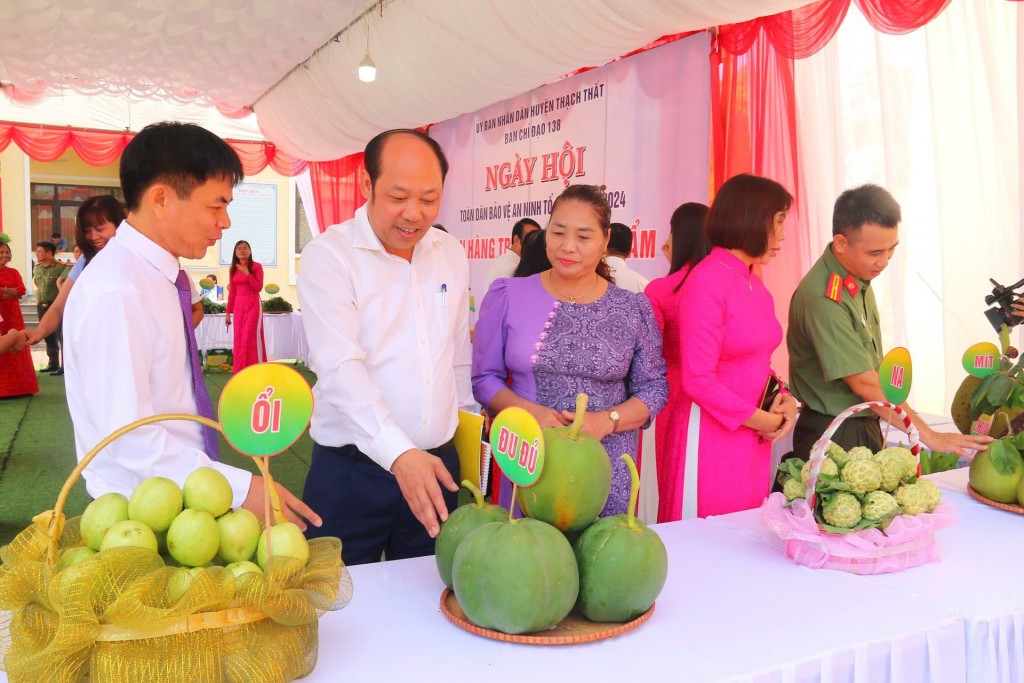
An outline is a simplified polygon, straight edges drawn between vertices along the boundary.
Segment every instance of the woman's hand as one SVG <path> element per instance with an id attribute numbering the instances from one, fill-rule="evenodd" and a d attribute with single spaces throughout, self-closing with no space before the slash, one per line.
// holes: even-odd
<path id="1" fill-rule="evenodd" d="M 580 431 L 593 436 L 599 440 L 601 440 L 612 433 L 615 425 L 610 418 L 608 411 L 587 411 L 585 414 L 583 424 Z M 562 417 L 566 420 L 566 424 L 570 424 L 574 421 L 576 413 L 573 411 L 565 411 L 561 413 Z"/>
<path id="2" fill-rule="evenodd" d="M 769 411 L 772 414 L 781 414 L 783 418 L 778 429 L 769 433 L 760 433 L 761 437 L 774 443 L 782 438 L 792 431 L 795 426 L 796 416 L 798 404 L 795 398 L 790 394 L 779 393 L 775 398 Z"/>
<path id="3" fill-rule="evenodd" d="M 225 316 L 225 326 L 230 327 L 232 323 L 232 314 L 230 313 L 226 313 Z"/>
<path id="4" fill-rule="evenodd" d="M 571 423 L 571 419 L 566 420 L 561 413 L 553 409 L 537 404 L 531 406 L 526 408 L 527 412 L 536 419 L 542 429 L 554 428 L 564 426 Z"/>

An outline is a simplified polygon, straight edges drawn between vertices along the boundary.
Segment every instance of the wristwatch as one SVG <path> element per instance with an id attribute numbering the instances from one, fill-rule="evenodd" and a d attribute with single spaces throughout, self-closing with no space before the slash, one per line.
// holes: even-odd
<path id="1" fill-rule="evenodd" d="M 612 433 L 616 433 L 620 419 L 620 415 L 617 410 L 613 409 L 608 411 L 608 415 L 613 424 Z"/>

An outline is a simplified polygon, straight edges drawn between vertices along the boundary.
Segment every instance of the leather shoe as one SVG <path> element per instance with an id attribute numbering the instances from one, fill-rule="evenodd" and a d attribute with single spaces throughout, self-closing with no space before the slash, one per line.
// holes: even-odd
<path id="1" fill-rule="evenodd" d="M 55 376 L 63 376 L 64 374 L 64 369 L 61 367 L 49 372 L 50 375 Z"/>
<path id="2" fill-rule="evenodd" d="M 52 373 L 60 369 L 60 367 L 56 365 L 49 365 L 39 370 L 39 373 Z"/>

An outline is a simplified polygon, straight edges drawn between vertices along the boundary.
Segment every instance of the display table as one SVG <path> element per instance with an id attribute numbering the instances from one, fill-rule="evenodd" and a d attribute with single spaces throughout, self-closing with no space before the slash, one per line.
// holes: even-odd
<path id="1" fill-rule="evenodd" d="M 264 338 L 267 348 L 268 360 L 293 359 L 307 363 L 309 350 L 302 323 L 301 312 L 267 314 L 263 315 Z M 233 331 L 225 324 L 225 314 L 207 314 L 196 330 L 197 341 L 200 352 L 204 353 L 212 349 L 233 349 Z"/>
<path id="2" fill-rule="evenodd" d="M 655 526 L 669 548 L 669 578 L 650 621 L 631 633 L 586 645 L 541 647 L 498 642 L 470 634 L 445 620 L 438 607 L 442 586 L 432 557 L 351 567 L 355 595 L 348 608 L 321 618 L 319 664 L 306 681 L 447 680 L 476 676 L 491 683 L 531 680 L 612 681 L 865 681 L 965 681 L 963 618 L 949 611 L 881 590 L 865 590 L 859 578 L 830 572 L 817 572 L 796 566 L 772 546 L 702 519 Z M 823 604 L 842 604 L 842 610 L 808 609 Z M 882 620 L 878 615 L 898 611 L 900 619 Z"/>
<path id="3" fill-rule="evenodd" d="M 1024 591 L 1021 587 L 1020 569 L 1024 566 L 1024 517 L 980 503 L 966 493 L 968 470 L 963 468 L 928 476 L 943 490 L 944 499 L 955 504 L 958 522 L 936 534 L 942 553 L 942 561 L 896 573 L 859 577 L 843 575 L 879 589 L 891 591 L 893 595 L 961 616 L 965 624 L 965 643 L 968 681 L 1018 683 L 1024 680 Z M 760 524 L 758 509 L 707 519 L 709 523 L 727 528 L 772 547 L 783 557 L 782 541 Z M 841 574 L 820 569 L 819 574 Z"/>

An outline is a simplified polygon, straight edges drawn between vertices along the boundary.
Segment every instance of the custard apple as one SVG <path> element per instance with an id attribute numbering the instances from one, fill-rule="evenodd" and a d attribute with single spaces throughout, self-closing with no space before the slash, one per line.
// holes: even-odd
<path id="1" fill-rule="evenodd" d="M 825 522 L 833 526 L 845 528 L 851 528 L 857 525 L 862 517 L 861 505 L 854 495 L 840 491 L 832 499 L 823 505 L 822 511 Z"/>
<path id="2" fill-rule="evenodd" d="M 936 507 L 941 503 L 941 489 L 933 482 L 926 479 L 918 479 L 915 486 L 923 487 L 928 495 L 928 505 L 927 512 L 933 512 Z"/>
<path id="3" fill-rule="evenodd" d="M 788 502 L 798 498 L 803 498 L 806 493 L 806 484 L 804 484 L 795 478 L 791 477 L 785 481 L 783 488 L 783 492 L 785 495 Z"/>
<path id="4" fill-rule="evenodd" d="M 909 484 L 899 487 L 895 493 L 895 499 L 903 509 L 902 514 L 915 515 L 927 512 L 929 508 L 930 494 L 929 490 L 918 483 L 913 484 Z"/>
<path id="5" fill-rule="evenodd" d="M 895 498 L 889 493 L 882 491 L 873 491 L 866 494 L 862 507 L 862 513 L 864 518 L 877 523 L 886 517 L 898 512 L 899 506 Z"/>
<path id="6" fill-rule="evenodd" d="M 893 449 L 884 449 L 873 456 L 873 460 L 879 467 L 881 474 L 881 483 L 880 487 L 883 491 L 890 492 L 894 491 L 899 485 L 902 479 L 909 475 L 905 459 Z"/>
<path id="7" fill-rule="evenodd" d="M 840 469 L 844 466 L 847 460 L 847 452 L 840 446 L 830 440 L 826 448 L 826 455 L 834 461 Z"/>
<path id="8" fill-rule="evenodd" d="M 896 446 L 898 447 L 888 447 L 878 452 L 875 457 L 880 456 L 884 453 L 894 453 L 898 454 L 904 459 L 906 466 L 906 476 L 917 476 L 918 461 L 916 457 L 908 448 Z"/>
<path id="9" fill-rule="evenodd" d="M 881 482 L 881 471 L 877 463 L 870 459 L 849 460 L 841 473 L 841 480 L 849 484 L 853 492 L 861 495 L 879 489 Z"/>
<path id="10" fill-rule="evenodd" d="M 847 457 L 847 463 L 855 460 L 866 459 L 871 459 L 873 454 L 869 448 L 862 446 L 857 446 L 847 451 L 846 455 Z"/>
<path id="11" fill-rule="evenodd" d="M 836 463 L 827 457 L 822 460 L 819 472 L 819 479 L 822 474 L 834 475 L 839 474 L 839 469 Z M 809 462 L 805 462 L 801 470 L 801 481 L 804 486 L 806 486 L 809 476 Z"/>

